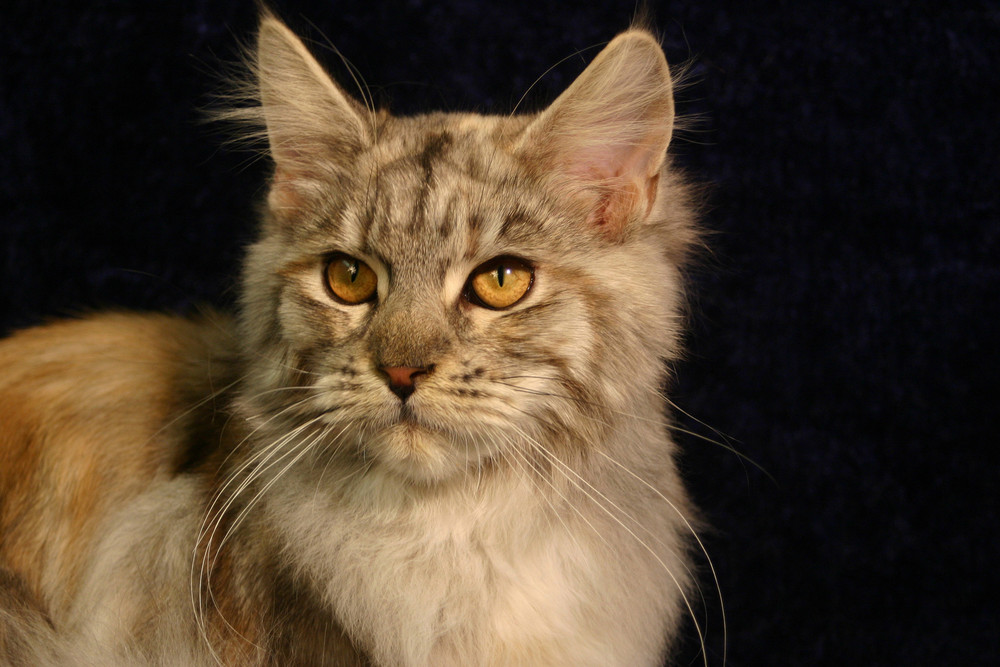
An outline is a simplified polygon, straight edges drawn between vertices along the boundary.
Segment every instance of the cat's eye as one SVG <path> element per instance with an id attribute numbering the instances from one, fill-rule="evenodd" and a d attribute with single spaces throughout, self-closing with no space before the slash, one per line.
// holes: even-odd
<path id="1" fill-rule="evenodd" d="M 358 304 L 368 301 L 375 296 L 377 285 L 377 277 L 373 270 L 363 262 L 351 256 L 341 253 L 337 253 L 328 260 L 325 272 L 327 286 L 334 297 L 345 304 Z"/>
<path id="2" fill-rule="evenodd" d="M 484 307 L 497 310 L 511 307 L 524 298 L 533 284 L 534 274 L 533 267 L 525 261 L 514 257 L 502 256 L 493 259 L 479 266 L 470 276 L 466 294 L 470 301 Z"/>

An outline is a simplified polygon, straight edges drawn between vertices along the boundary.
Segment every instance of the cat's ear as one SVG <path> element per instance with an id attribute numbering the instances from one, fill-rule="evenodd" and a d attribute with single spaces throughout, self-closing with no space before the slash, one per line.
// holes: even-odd
<path id="1" fill-rule="evenodd" d="M 303 43 L 286 25 L 268 12 L 261 17 L 256 50 L 256 67 L 261 107 L 271 154 L 276 166 L 272 198 L 278 199 L 280 205 L 294 205 L 303 188 L 314 187 L 323 180 L 324 171 L 346 167 L 352 155 L 370 142 L 370 120 L 365 110 L 339 87 L 309 52 Z"/>
<path id="2" fill-rule="evenodd" d="M 643 30 L 631 30 L 618 36 L 605 47 L 579 77 L 528 128 L 516 148 L 532 161 L 540 161 L 547 172 L 555 177 L 558 188 L 566 190 L 585 207 L 588 224 L 595 226 L 608 238 L 618 239 L 630 225 L 648 216 L 656 199 L 660 172 L 671 137 L 674 119 L 674 107 L 671 76 L 663 51 L 651 34 Z"/>

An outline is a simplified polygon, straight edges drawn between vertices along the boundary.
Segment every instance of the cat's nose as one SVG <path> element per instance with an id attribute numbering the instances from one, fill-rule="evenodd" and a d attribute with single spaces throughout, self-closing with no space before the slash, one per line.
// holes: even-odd
<path id="1" fill-rule="evenodd" d="M 418 376 L 429 374 L 434 366 L 421 367 L 399 366 L 383 366 L 379 368 L 387 377 L 390 390 L 394 392 L 404 402 L 416 389 L 415 381 Z"/>

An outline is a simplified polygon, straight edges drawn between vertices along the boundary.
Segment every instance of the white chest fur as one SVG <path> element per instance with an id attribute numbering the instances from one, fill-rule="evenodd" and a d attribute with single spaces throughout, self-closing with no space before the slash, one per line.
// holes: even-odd
<path id="1" fill-rule="evenodd" d="M 288 557 L 328 603 L 344 627 L 380 665 L 657 665 L 662 651 L 665 619 L 679 594 L 668 572 L 650 577 L 651 568 L 680 566 L 679 545 L 630 541 L 619 520 L 555 494 L 541 493 L 530 479 L 499 480 L 420 496 L 389 491 L 375 479 L 349 499 L 334 501 L 315 492 L 291 495 L 292 484 L 269 506 L 282 531 Z"/>

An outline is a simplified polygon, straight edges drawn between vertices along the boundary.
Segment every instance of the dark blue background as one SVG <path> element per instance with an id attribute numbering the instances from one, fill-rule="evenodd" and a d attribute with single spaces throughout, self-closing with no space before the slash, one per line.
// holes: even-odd
<path id="1" fill-rule="evenodd" d="M 995 2 L 651 2 L 670 62 L 689 65 L 688 86 L 679 93 L 679 111 L 695 120 L 673 145 L 679 163 L 711 188 L 706 219 L 712 249 L 694 273 L 692 334 L 672 397 L 683 409 L 720 432 L 767 474 L 718 445 L 682 433 L 684 471 L 715 530 L 706 539 L 719 574 L 728 622 L 728 665 L 987 665 L 1000 660 L 997 575 L 998 385 L 1000 105 L 1000 9 Z M 199 122 L 222 67 L 256 23 L 252 2 L 48 2 L 12 0 L 0 10 L 0 330 L 105 306 L 188 311 L 197 303 L 228 303 L 268 166 L 251 155 L 221 147 L 222 133 Z M 435 108 L 505 112 L 547 67 L 572 56 L 542 79 L 528 98 L 534 109 L 551 99 L 633 15 L 632 0 L 574 4 L 554 1 L 330 2 L 288 0 L 277 7 L 290 23 L 316 40 L 323 60 L 344 71 L 322 44 L 324 35 L 355 64 L 377 96 L 400 113 Z M 704 577 L 710 665 L 722 664 L 720 612 L 709 576 Z M 683 427 L 717 440 L 715 432 L 684 416 Z M 680 664 L 697 659 L 692 640 Z"/>

